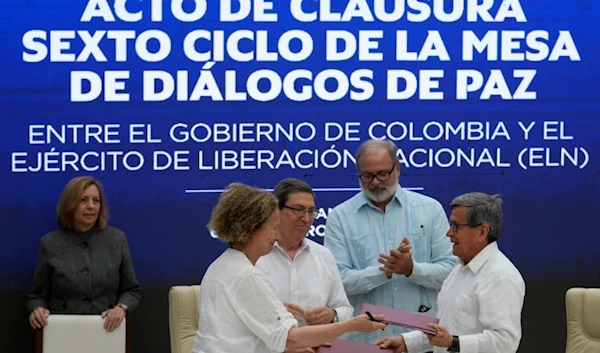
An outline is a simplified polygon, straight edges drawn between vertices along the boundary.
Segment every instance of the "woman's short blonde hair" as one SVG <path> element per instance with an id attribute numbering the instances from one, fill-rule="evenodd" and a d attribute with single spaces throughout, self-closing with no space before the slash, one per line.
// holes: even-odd
<path id="1" fill-rule="evenodd" d="M 213 208 L 211 218 L 207 227 L 217 233 L 219 239 L 232 245 L 243 247 L 250 243 L 255 233 L 272 215 L 277 210 L 278 202 L 276 198 L 270 193 L 264 190 L 239 183 L 233 183 L 228 185 L 225 191 L 220 197 L 217 205 Z"/>
<path id="2" fill-rule="evenodd" d="M 100 230 L 104 229 L 108 221 L 108 209 L 103 189 L 99 181 L 89 176 L 83 176 L 81 177 L 75 177 L 68 182 L 63 191 L 57 206 L 57 221 L 59 226 L 64 229 L 73 230 L 73 222 L 74 214 L 81 201 L 82 194 L 89 186 L 94 185 L 98 188 L 100 200 L 100 207 L 95 227 Z"/>

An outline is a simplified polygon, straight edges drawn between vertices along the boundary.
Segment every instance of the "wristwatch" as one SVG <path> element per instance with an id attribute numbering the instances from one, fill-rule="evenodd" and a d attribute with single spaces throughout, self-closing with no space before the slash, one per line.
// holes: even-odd
<path id="1" fill-rule="evenodd" d="M 454 335 L 452 336 L 453 338 L 452 345 L 449 347 L 447 351 L 450 352 L 460 352 L 460 350 L 459 337 Z"/>
<path id="2" fill-rule="evenodd" d="M 339 321 L 338 316 L 338 315 L 337 311 L 333 308 L 331 308 L 334 312 L 334 317 L 332 321 L 331 322 L 331 323 L 335 323 Z"/>

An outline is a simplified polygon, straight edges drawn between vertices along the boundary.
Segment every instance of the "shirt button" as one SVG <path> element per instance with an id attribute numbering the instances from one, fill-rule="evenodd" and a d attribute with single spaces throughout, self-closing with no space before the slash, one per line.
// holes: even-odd
<path id="1" fill-rule="evenodd" d="M 90 298 L 86 298 L 82 301 L 84 301 L 84 303 L 89 304 L 91 303 L 91 299 Z"/>
<path id="2" fill-rule="evenodd" d="M 85 268 L 81 271 L 83 275 L 89 275 L 90 272 L 88 268 Z"/>

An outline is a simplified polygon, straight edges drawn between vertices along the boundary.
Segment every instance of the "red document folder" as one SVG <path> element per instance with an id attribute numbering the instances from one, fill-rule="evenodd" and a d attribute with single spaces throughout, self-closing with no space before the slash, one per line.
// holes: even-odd
<path id="1" fill-rule="evenodd" d="M 377 315 L 382 314 L 386 316 L 382 322 L 392 325 L 400 326 L 421 331 L 428 333 L 435 334 L 437 331 L 427 325 L 431 323 L 439 323 L 438 319 L 434 317 L 419 313 L 411 312 L 370 304 L 362 304 L 360 313 L 370 312 L 371 315 Z"/>
<path id="2" fill-rule="evenodd" d="M 349 341 L 345 340 L 334 340 L 330 342 L 332 347 L 326 347 L 322 346 L 317 348 L 317 353 L 390 353 L 394 351 L 391 349 L 383 349 L 376 345 L 358 342 Z"/>

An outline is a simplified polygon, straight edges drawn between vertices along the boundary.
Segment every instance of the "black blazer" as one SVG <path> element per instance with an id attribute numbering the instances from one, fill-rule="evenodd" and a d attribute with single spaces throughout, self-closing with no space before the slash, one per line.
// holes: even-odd
<path id="1" fill-rule="evenodd" d="M 29 312 L 40 306 L 48 309 L 52 313 L 75 314 L 99 314 L 119 303 L 126 304 L 129 313 L 137 307 L 140 297 L 140 286 L 136 278 L 130 253 L 124 232 L 118 229 L 107 226 L 101 232 L 94 228 L 86 233 L 61 229 L 45 235 L 41 238 L 32 289 L 27 297 L 27 307 Z"/>

